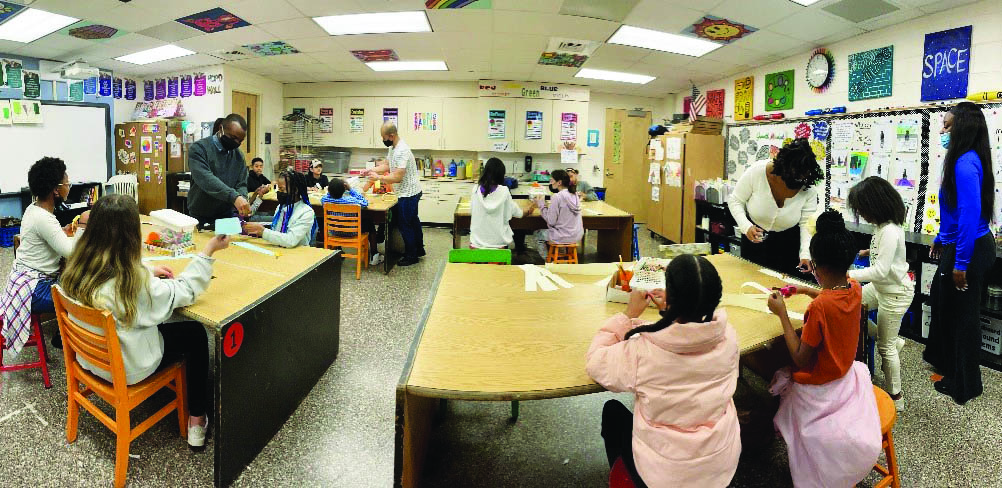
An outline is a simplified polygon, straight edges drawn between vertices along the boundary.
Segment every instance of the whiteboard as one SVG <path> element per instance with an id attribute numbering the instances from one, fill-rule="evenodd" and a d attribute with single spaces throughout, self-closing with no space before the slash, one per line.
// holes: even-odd
<path id="1" fill-rule="evenodd" d="M 58 157 L 66 163 L 68 176 L 71 182 L 106 182 L 110 175 L 112 160 L 109 136 L 111 129 L 110 111 L 106 105 L 42 101 L 43 124 L 0 126 L 0 193 L 15 193 L 28 186 L 27 173 L 33 163 L 45 156 Z"/>

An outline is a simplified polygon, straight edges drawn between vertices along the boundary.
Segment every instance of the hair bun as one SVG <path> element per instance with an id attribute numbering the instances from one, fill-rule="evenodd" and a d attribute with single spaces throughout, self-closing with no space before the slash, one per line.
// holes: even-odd
<path id="1" fill-rule="evenodd" d="M 842 232 L 846 231 L 845 222 L 841 213 L 834 210 L 827 210 L 820 215 L 817 219 L 816 226 L 817 233 L 825 233 Z"/>

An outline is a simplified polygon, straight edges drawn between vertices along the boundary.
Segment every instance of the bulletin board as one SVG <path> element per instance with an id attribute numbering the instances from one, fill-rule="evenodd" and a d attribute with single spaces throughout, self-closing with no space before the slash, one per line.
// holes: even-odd
<path id="1" fill-rule="evenodd" d="M 868 176 L 880 176 L 892 183 L 902 196 L 907 208 L 906 229 L 934 236 L 939 230 L 939 206 L 938 199 L 945 151 L 939 143 L 938 134 L 950 105 L 901 110 L 842 114 L 775 121 L 730 124 L 726 127 L 726 179 L 734 184 L 752 163 L 773 158 L 785 142 L 796 137 L 807 137 L 825 173 L 824 200 L 827 208 L 842 211 L 849 218 L 845 200 L 850 188 Z M 987 122 L 992 149 L 996 198 L 992 228 L 997 234 L 1002 228 L 1002 167 L 1002 103 L 981 104 Z"/>

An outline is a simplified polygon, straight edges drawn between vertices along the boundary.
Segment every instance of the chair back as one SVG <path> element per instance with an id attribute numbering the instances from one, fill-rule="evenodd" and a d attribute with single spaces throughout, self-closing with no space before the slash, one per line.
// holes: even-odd
<path id="1" fill-rule="evenodd" d="M 130 196 L 136 199 L 138 204 L 138 180 L 136 174 L 129 174 L 122 174 L 111 177 L 108 181 L 105 187 L 106 191 L 110 188 L 115 194 L 121 194 Z"/>
<path id="2" fill-rule="evenodd" d="M 324 236 L 325 248 L 329 245 L 340 245 L 357 241 L 361 231 L 362 206 L 355 204 L 343 204 L 325 203 L 324 208 Z"/>
<path id="3" fill-rule="evenodd" d="M 449 253 L 449 262 L 454 263 L 500 264 L 511 265 L 511 253 L 510 249 L 451 249 Z"/>
<path id="4" fill-rule="evenodd" d="M 114 389 L 119 398 L 126 398 L 127 386 L 122 355 L 116 329 L 116 321 L 110 312 L 85 306 L 67 297 L 59 285 L 53 285 L 52 296 L 60 332 L 62 337 L 64 353 L 67 369 L 73 364 L 79 356 L 98 368 L 110 372 Z M 103 335 L 97 334 L 79 325 L 76 321 L 80 321 L 90 326 L 101 330 Z M 70 319 L 70 315 L 76 320 Z"/>

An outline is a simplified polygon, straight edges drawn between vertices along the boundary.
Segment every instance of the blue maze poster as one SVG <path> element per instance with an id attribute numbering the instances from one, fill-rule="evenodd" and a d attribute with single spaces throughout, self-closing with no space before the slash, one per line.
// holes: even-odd
<path id="1" fill-rule="evenodd" d="M 971 62 L 971 43 L 972 25 L 938 32 L 926 34 L 922 71 L 921 101 L 948 100 L 952 99 L 965 98 L 967 94 Z"/>

